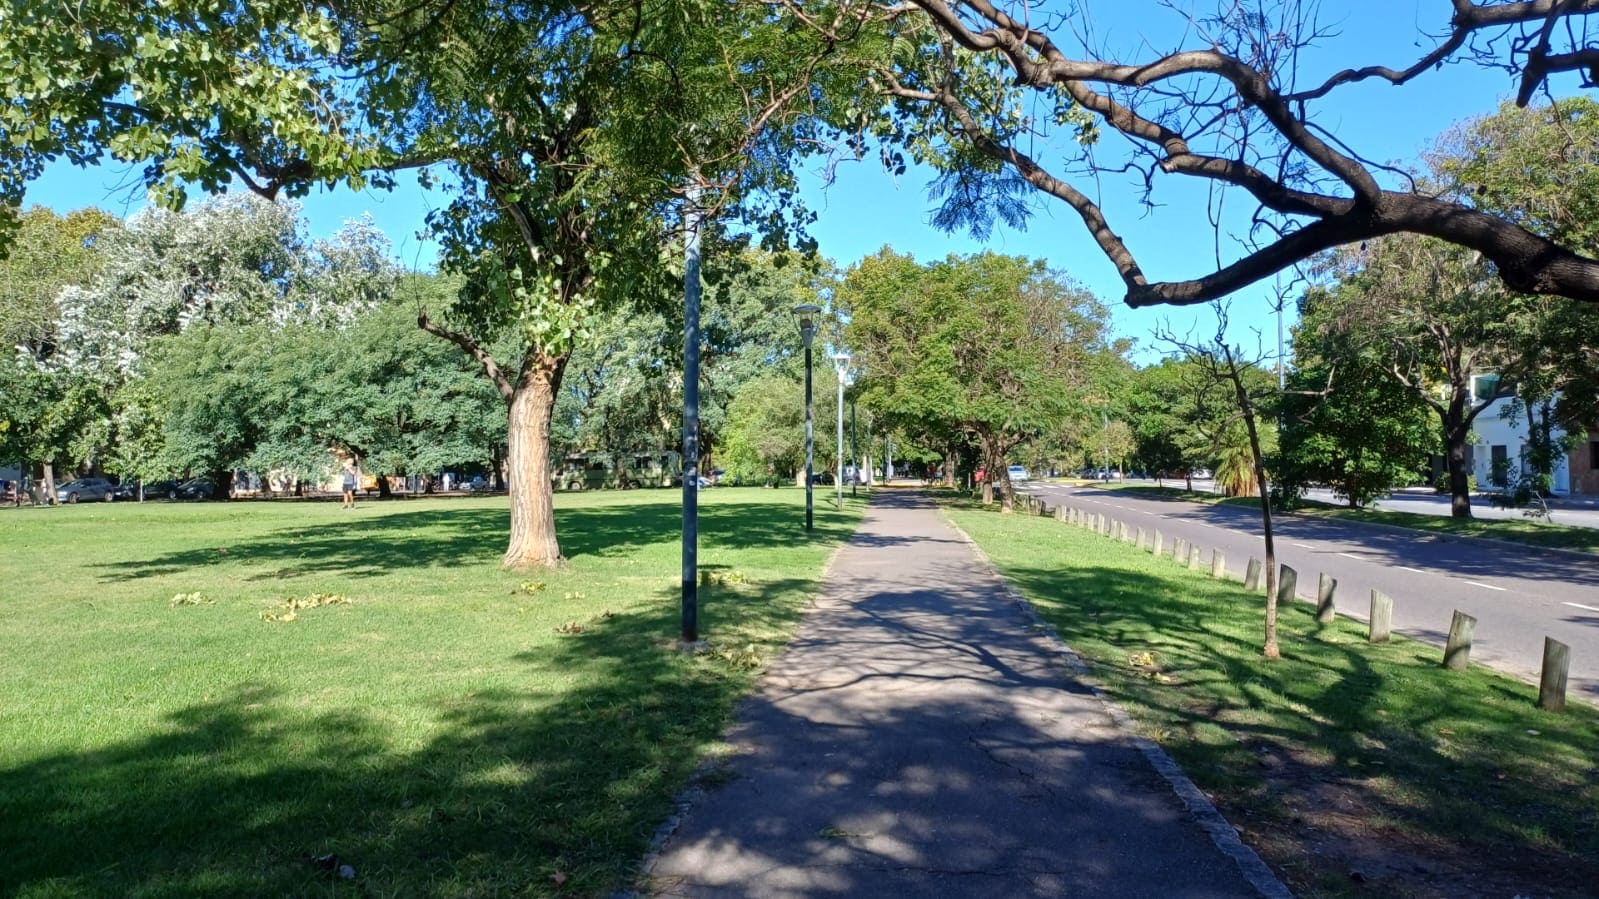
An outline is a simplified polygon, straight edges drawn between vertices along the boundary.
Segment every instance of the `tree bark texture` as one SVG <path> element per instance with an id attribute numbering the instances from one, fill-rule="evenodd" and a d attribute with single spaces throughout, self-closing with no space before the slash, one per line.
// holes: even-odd
<path id="1" fill-rule="evenodd" d="M 509 403 L 507 467 L 511 517 L 509 542 L 502 564 L 508 568 L 519 569 L 556 566 L 562 561 L 555 528 L 549 436 L 553 410 L 566 358 L 538 354 L 514 391 Z"/>
<path id="2" fill-rule="evenodd" d="M 1466 454 L 1469 426 L 1463 421 L 1450 422 L 1446 428 L 1447 462 L 1451 495 L 1451 515 L 1455 518 L 1473 518 L 1470 503 L 1470 471 L 1467 465 Z"/>

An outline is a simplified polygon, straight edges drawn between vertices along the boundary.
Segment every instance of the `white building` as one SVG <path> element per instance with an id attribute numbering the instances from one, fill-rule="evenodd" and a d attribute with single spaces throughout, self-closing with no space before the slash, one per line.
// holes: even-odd
<path id="1" fill-rule="evenodd" d="M 1510 484 L 1514 484 L 1524 469 L 1523 451 L 1528 439 L 1529 427 L 1525 410 L 1520 408 L 1512 396 L 1495 400 L 1477 416 L 1471 430 L 1477 441 L 1469 447 L 1470 460 L 1479 490 L 1488 491 L 1500 489 L 1493 476 L 1496 463 L 1505 466 Z M 1557 457 L 1552 475 L 1554 493 L 1564 495 L 1571 492 L 1570 460 L 1564 453 Z M 1497 388 L 1498 375 L 1474 375 L 1472 383 L 1472 401 L 1474 405 Z M 1559 440 L 1566 436 L 1557 424 L 1552 431 L 1552 439 Z"/>

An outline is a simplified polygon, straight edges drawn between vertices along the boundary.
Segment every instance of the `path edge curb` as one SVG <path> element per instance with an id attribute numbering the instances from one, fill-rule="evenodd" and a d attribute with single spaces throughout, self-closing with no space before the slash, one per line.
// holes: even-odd
<path id="1" fill-rule="evenodd" d="M 685 788 L 673 798 L 671 810 L 652 835 L 647 848 L 629 884 L 608 894 L 608 899 L 641 899 L 655 892 L 640 889 L 640 885 L 648 883 L 667 843 L 675 833 L 687 816 L 707 795 L 706 789 L 699 785 L 706 776 L 713 772 L 722 759 L 706 754 L 688 777 Z M 841 542 L 826 559 L 816 579 L 820 589 L 810 597 L 802 617 L 809 614 L 828 589 L 826 583 L 838 558 L 854 539 L 854 534 Z M 769 664 L 756 681 L 749 695 L 739 702 L 731 718 L 730 729 L 739 723 L 744 705 L 761 692 L 771 668 Z"/>
<path id="2" fill-rule="evenodd" d="M 1242 842 L 1236 829 L 1158 744 L 1138 732 L 1132 719 L 1121 705 L 1105 693 L 1081 658 L 1049 623 L 1042 618 L 1035 607 L 1001 572 L 979 545 L 940 507 L 940 515 L 969 547 L 976 557 L 1000 582 L 1007 595 L 1028 620 L 1030 626 L 1049 640 L 1062 658 L 1161 777 L 1165 780 L 1196 822 L 1219 850 L 1236 864 L 1245 879 L 1266 899 L 1293 899 L 1293 894 L 1254 850 Z"/>

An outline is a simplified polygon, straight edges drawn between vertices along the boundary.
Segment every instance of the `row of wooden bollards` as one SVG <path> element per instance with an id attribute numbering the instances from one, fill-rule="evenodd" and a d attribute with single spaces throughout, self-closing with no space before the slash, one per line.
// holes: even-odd
<path id="1" fill-rule="evenodd" d="M 1150 536 L 1142 526 L 1135 529 L 1104 514 L 1065 506 L 1050 507 L 1038 497 L 1026 496 L 1024 505 L 1028 513 L 1047 516 L 1126 542 L 1159 556 L 1166 555 L 1166 536 L 1157 528 Z M 1558 711 L 1564 709 L 1570 658 L 1570 646 L 1546 636 L 1537 705 L 1545 710 Z M 1455 609 L 1443 655 L 1443 667 L 1457 672 L 1466 670 L 1477 621 L 1474 617 Z M 1372 643 L 1388 642 L 1392 632 L 1393 600 L 1375 588 L 1371 592 L 1367 639 Z M 1328 624 L 1335 619 L 1337 580 L 1324 572 L 1319 580 L 1316 598 L 1316 619 Z M 1191 570 L 1200 570 L 1202 561 L 1200 547 L 1182 538 L 1173 539 L 1171 557 Z M 1277 602 L 1284 603 L 1297 599 L 1297 570 L 1285 564 L 1279 567 Z M 1248 560 L 1244 581 L 1245 590 L 1258 593 L 1262 588 L 1263 563 L 1253 556 Z M 1213 579 L 1227 578 L 1225 555 L 1220 548 L 1212 549 L 1210 572 Z"/>

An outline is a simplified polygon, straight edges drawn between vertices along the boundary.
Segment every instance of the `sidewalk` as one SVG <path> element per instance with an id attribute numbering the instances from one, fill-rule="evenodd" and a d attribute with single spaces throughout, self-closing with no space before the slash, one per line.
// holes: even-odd
<path id="1" fill-rule="evenodd" d="M 732 780 L 697 799 L 646 870 L 652 891 L 662 896 L 1062 896 L 1191 897 L 1259 895 L 1233 858 L 1223 853 L 1092 692 L 1075 679 L 1046 638 L 1035 633 L 998 580 L 926 498 L 909 491 L 878 492 L 860 531 L 836 559 L 824 592 L 789 649 L 773 666 L 728 738 L 739 750 L 730 763 Z M 1285 892 L 1254 860 L 1256 880 L 1276 896 Z"/>

